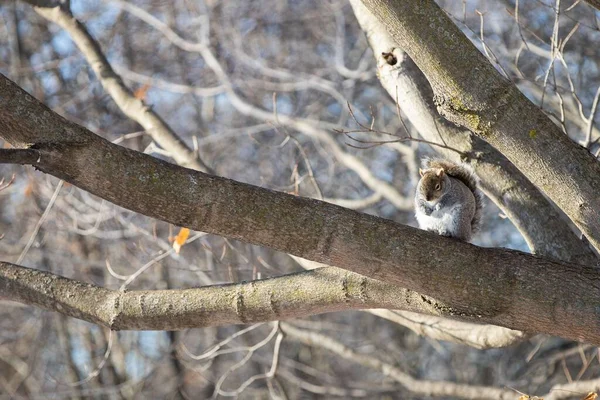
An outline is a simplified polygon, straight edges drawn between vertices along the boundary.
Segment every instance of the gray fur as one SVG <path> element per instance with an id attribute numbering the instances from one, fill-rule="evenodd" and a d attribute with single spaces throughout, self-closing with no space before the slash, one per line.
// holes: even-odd
<path id="1" fill-rule="evenodd" d="M 469 241 L 474 233 L 479 229 L 483 204 L 483 198 L 481 193 L 478 189 L 478 179 L 470 166 L 463 164 L 458 165 L 445 160 L 433 159 L 425 159 L 424 165 L 428 170 L 432 168 L 442 168 L 446 174 L 443 178 L 444 188 L 440 197 L 430 201 L 426 201 L 426 192 L 432 188 L 424 188 L 423 179 L 419 181 L 415 198 L 415 215 L 421 229 L 433 231 L 441 235 L 454 237 L 464 241 Z"/>

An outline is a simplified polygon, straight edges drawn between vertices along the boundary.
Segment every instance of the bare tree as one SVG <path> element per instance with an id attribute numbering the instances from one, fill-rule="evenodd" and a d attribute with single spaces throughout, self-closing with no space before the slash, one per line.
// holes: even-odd
<path id="1" fill-rule="evenodd" d="M 10 73 L 0 76 L 0 163 L 7 164 L 0 173 L 16 174 L 15 182 L 0 193 L 4 211 L 1 228 L 0 295 L 10 321 L 31 321 L 5 341 L 23 346 L 1 347 L 0 360 L 10 367 L 0 383 L 9 396 L 31 396 L 46 391 L 74 398 L 112 396 L 131 398 L 142 392 L 179 398 L 257 396 L 295 398 L 302 394 L 366 398 L 382 392 L 421 397 L 516 398 L 512 387 L 549 398 L 563 398 L 598 389 L 600 367 L 594 347 L 600 340 L 597 252 L 600 248 L 599 139 L 596 118 L 598 80 L 585 69 L 567 70 L 574 55 L 597 61 L 597 51 L 583 45 L 572 51 L 566 44 L 588 39 L 600 30 L 584 2 L 528 5 L 492 1 L 486 6 L 503 8 L 508 22 L 488 27 L 485 12 L 449 2 L 443 11 L 434 1 L 359 1 L 292 5 L 275 0 L 246 5 L 213 2 L 139 5 L 115 0 L 82 10 L 66 2 L 27 1 L 2 10 L 7 42 L 0 50 L 9 57 Z M 490 202 L 486 228 L 475 246 L 408 227 L 419 155 L 434 151 L 475 166 Z M 511 346 L 522 361 L 456 375 L 448 360 L 446 369 L 429 370 L 422 361 L 449 351 L 485 360 L 477 350 Z M 27 345 L 51 325 L 53 334 L 44 343 L 58 343 L 62 353 L 45 360 L 61 374 L 49 381 Z M 417 369 L 393 355 L 406 353 L 408 340 L 419 340 Z M 179 330 L 202 328 L 203 335 L 176 334 L 116 333 L 121 330 Z M 92 323 L 84 323 L 14 305 L 15 300 Z M 549 65 L 535 69 L 523 53 L 539 55 Z M 537 15 L 552 16 L 555 25 L 535 27 Z M 320 317 L 316 314 L 346 310 L 370 311 Z M 333 369 L 329 352 L 348 362 Z M 538 358 L 547 370 L 534 369 L 527 363 Z M 349 328 L 362 323 L 375 326 L 366 332 Z M 356 339 L 373 344 L 352 350 Z M 9 164 L 32 165 L 43 174 Z M 40 314 L 55 324 L 33 322 Z M 385 380 L 385 385 L 369 385 L 370 379 Z M 507 244 L 534 254 L 501 248 Z M 560 363 L 562 379 L 551 372 Z M 237 329 L 232 324 L 259 324 Z"/>

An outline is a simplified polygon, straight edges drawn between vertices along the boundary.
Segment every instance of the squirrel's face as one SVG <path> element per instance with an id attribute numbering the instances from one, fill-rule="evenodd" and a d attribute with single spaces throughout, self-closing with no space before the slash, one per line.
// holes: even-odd
<path id="1" fill-rule="evenodd" d="M 423 198 L 429 202 L 436 202 L 444 194 L 446 185 L 448 184 L 446 175 L 443 169 L 439 168 L 432 168 L 434 169 L 419 170 L 421 177 L 419 184 L 419 190 Z"/>

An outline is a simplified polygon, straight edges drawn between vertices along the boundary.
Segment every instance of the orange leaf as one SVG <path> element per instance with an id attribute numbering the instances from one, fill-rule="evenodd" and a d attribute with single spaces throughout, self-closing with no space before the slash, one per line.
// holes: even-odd
<path id="1" fill-rule="evenodd" d="M 594 392 L 591 392 L 587 394 L 582 400 L 596 400 L 598 398 L 598 394 Z"/>
<path id="2" fill-rule="evenodd" d="M 182 247 L 185 243 L 190 233 L 190 229 L 186 228 L 181 228 L 173 243 L 173 248 L 178 255 Z"/>
<path id="3" fill-rule="evenodd" d="M 145 84 L 143 86 L 139 88 L 134 92 L 134 96 L 138 99 L 143 100 L 145 100 L 147 93 L 151 85 Z"/>
<path id="4" fill-rule="evenodd" d="M 33 191 L 34 187 L 34 183 L 33 179 L 29 179 L 28 183 L 24 189 L 24 196 L 26 197 L 30 197 Z"/>

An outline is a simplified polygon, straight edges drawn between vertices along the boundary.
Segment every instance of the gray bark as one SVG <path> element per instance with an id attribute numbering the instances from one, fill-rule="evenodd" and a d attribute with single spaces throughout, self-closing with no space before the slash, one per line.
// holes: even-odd
<path id="1" fill-rule="evenodd" d="M 467 162 L 472 166 L 481 180 L 482 188 L 486 194 L 508 217 L 521 233 L 533 253 L 579 263 L 594 263 L 597 259 L 589 247 L 577 237 L 567 222 L 566 217 L 560 213 L 522 173 L 499 152 L 483 140 L 441 117 L 437 111 L 433 100 L 434 94 L 428 81 L 412 60 L 389 35 L 384 27 L 359 0 L 350 0 L 358 21 L 366 35 L 377 61 L 378 77 L 382 85 L 416 128 L 424 139 L 436 143 L 442 143 L 464 154 L 442 147 L 432 146 L 435 150 L 446 158 L 456 162 Z M 383 54 L 393 54 L 395 60 L 391 65 Z"/>
<path id="2" fill-rule="evenodd" d="M 451 121 L 469 129 L 499 151 L 563 211 L 588 239 L 594 248 L 600 251 L 600 163 L 584 148 L 572 142 L 537 106 L 532 103 L 518 90 L 514 84 L 503 78 L 433 0 L 421 1 L 363 0 L 363 4 L 373 13 L 393 39 L 407 52 L 431 84 L 439 112 Z"/>
<path id="3" fill-rule="evenodd" d="M 600 271 L 597 267 L 561 262 L 504 249 L 486 249 L 316 200 L 281 193 L 184 168 L 113 144 L 54 113 L 5 77 L 0 75 L 0 136 L 16 147 L 34 149 L 39 155 L 35 167 L 125 208 L 178 225 L 245 241 L 352 271 L 356 273 L 435 297 L 434 308 L 454 318 L 483 323 L 490 323 L 528 332 L 542 332 L 600 344 L 600 314 L 596 311 L 600 300 Z"/>

